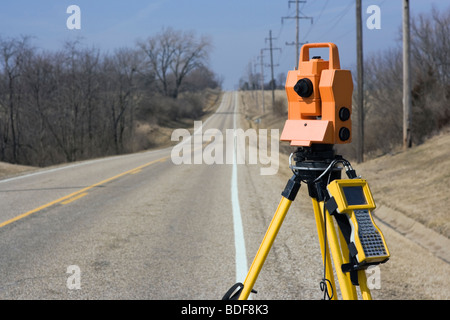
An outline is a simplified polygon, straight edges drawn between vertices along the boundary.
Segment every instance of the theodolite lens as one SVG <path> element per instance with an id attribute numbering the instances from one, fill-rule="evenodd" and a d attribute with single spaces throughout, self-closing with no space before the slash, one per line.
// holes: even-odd
<path id="1" fill-rule="evenodd" d="M 294 87 L 294 91 L 301 97 L 306 98 L 310 96 L 313 92 L 313 85 L 311 81 L 307 78 L 303 78 L 298 81 Z"/>

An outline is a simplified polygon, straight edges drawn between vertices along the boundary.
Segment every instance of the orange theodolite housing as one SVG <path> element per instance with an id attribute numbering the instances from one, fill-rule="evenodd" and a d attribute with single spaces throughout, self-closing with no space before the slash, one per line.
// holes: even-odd
<path id="1" fill-rule="evenodd" d="M 285 85 L 288 101 L 288 117 L 281 135 L 281 141 L 290 141 L 291 145 L 307 147 L 313 144 L 342 144 L 351 142 L 351 120 L 353 84 L 351 72 L 347 70 L 341 70 L 340 65 L 338 49 L 334 43 L 312 43 L 303 45 L 301 50 L 298 70 L 289 71 Z M 325 61 L 319 57 L 309 58 L 309 48 L 329 48 L 329 61 Z"/>

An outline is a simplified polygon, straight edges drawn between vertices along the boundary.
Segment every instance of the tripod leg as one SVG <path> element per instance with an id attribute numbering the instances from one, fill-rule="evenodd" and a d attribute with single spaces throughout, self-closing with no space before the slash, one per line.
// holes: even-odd
<path id="1" fill-rule="evenodd" d="M 341 249 L 335 227 L 332 219 L 329 213 L 327 211 L 325 215 L 326 219 L 327 232 L 329 236 L 329 244 L 334 263 L 336 267 L 336 272 L 340 286 L 342 297 L 345 300 L 353 300 L 357 299 L 355 290 L 351 282 L 349 277 L 342 271 L 341 267 L 343 263 L 343 258 Z M 324 203 L 320 202 L 319 207 Z"/>
<path id="2" fill-rule="evenodd" d="M 328 249 L 328 245 L 324 239 L 324 224 L 322 211 L 316 198 L 312 198 L 313 207 L 315 216 L 316 223 L 318 235 L 322 256 L 322 261 L 326 260 L 326 264 L 325 268 L 326 272 L 326 277 L 329 281 L 329 284 L 327 281 L 328 292 L 336 292 L 336 290 L 332 264 L 330 256 L 329 250 L 325 250 L 325 246 L 326 244 Z M 333 293 L 333 300 L 337 300 L 337 295 Z M 327 254 L 325 259 L 324 254 Z"/>
<path id="3" fill-rule="evenodd" d="M 346 264 L 350 262 L 349 255 L 349 251 L 348 246 L 344 237 L 339 227 L 338 229 L 340 246 L 342 251 L 342 260 L 344 264 Z M 350 288 L 352 293 L 352 297 L 356 300 L 357 299 L 357 295 L 356 288 L 353 284 Z M 351 278 L 350 273 L 345 273 L 345 274 L 348 279 L 347 281 L 349 281 L 349 285 L 353 283 L 351 283 Z"/>
<path id="4" fill-rule="evenodd" d="M 365 300 L 372 300 L 372 298 L 370 290 L 367 285 L 367 278 L 365 272 L 365 270 L 359 270 L 358 273 L 358 281 L 360 285 L 361 294 L 364 301 Z"/>
<path id="5" fill-rule="evenodd" d="M 279 230 L 292 202 L 283 196 L 278 207 L 274 216 L 267 231 L 256 255 L 251 266 L 243 285 L 244 286 L 238 300 L 246 300 L 248 297 L 260 272 L 270 250 Z"/>

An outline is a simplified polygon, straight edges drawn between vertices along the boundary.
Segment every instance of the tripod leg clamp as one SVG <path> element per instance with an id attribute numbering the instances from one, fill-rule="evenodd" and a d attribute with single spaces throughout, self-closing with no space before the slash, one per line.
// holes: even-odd
<path id="1" fill-rule="evenodd" d="M 300 178 L 296 175 L 295 175 L 289 179 L 285 188 L 281 195 L 291 201 L 294 201 L 297 194 L 300 188 Z"/>

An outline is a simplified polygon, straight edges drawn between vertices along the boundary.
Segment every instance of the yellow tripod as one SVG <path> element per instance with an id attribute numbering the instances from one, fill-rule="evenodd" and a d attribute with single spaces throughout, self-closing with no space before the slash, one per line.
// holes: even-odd
<path id="1" fill-rule="evenodd" d="M 239 283 L 233 286 L 222 299 L 229 300 L 246 300 L 249 296 L 258 276 L 286 215 L 300 188 L 300 182 L 305 182 L 308 186 L 309 194 L 312 200 L 322 256 L 324 263 L 324 278 L 321 283 L 321 287 L 324 292 L 324 298 L 337 299 L 336 288 L 330 254 L 333 258 L 342 298 L 346 300 L 353 300 L 358 299 L 356 287 L 360 286 L 360 293 L 363 299 L 368 300 L 372 299 L 364 270 L 370 265 L 386 262 L 389 258 L 389 253 L 382 234 L 373 221 L 370 211 L 376 207 L 365 180 L 355 178 L 356 174 L 348 161 L 334 154 L 333 145 L 313 145 L 309 147 L 300 148 L 290 157 L 290 166 L 294 174 L 287 184 L 282 194 L 282 198 L 247 275 L 243 284 Z M 339 163 L 344 166 L 349 179 L 345 180 L 340 179 L 341 168 L 336 167 Z M 338 227 L 336 228 L 332 218 L 334 214 Z M 291 160 L 294 155 L 296 163 L 292 165 Z"/>

